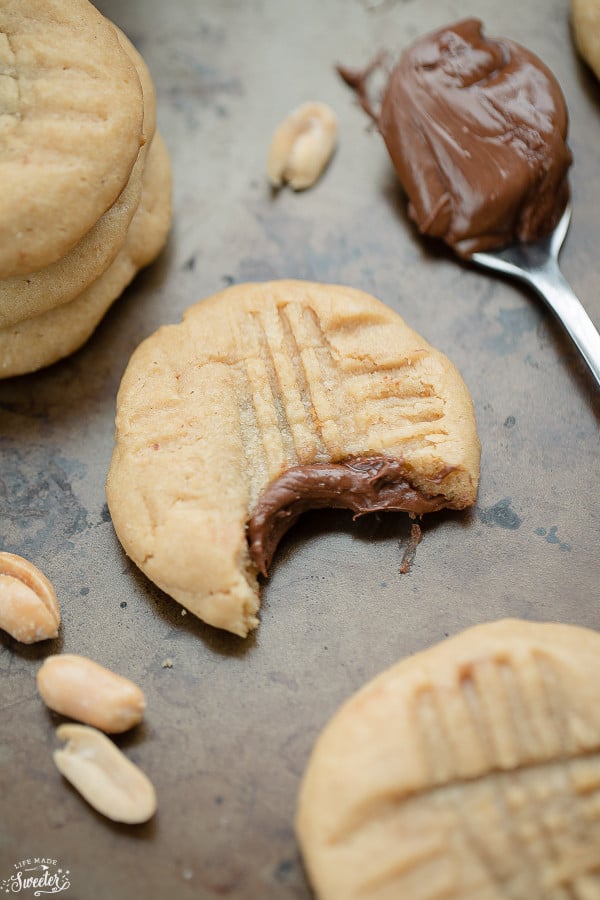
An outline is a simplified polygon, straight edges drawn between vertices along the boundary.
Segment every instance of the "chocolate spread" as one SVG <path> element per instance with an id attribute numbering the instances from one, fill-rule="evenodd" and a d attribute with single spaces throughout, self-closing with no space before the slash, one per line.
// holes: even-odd
<path id="1" fill-rule="evenodd" d="M 352 510 L 356 517 L 373 511 L 388 510 L 406 511 L 417 515 L 438 510 L 447 505 L 447 499 L 441 495 L 429 497 L 410 484 L 406 467 L 399 460 L 378 456 L 350 458 L 340 463 L 316 464 L 292 467 L 265 489 L 250 520 L 248 534 L 251 560 L 265 577 L 279 541 L 285 533 L 296 521 L 302 512 L 318 508 L 346 508 Z"/>
<path id="2" fill-rule="evenodd" d="M 409 201 L 409 213 L 422 233 L 443 239 L 463 256 L 516 241 L 531 241 L 549 233 L 557 223 L 568 200 L 567 172 L 572 160 L 566 141 L 568 118 L 566 105 L 558 83 L 547 67 L 532 53 L 511 40 L 484 38 L 480 21 L 469 18 L 418 39 L 404 53 L 388 79 L 377 123 Z"/>

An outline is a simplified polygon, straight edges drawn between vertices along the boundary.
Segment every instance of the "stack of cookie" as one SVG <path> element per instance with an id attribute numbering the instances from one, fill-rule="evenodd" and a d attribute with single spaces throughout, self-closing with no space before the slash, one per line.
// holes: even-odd
<path id="1" fill-rule="evenodd" d="M 106 311 L 140 269 L 152 261 L 164 245 L 171 221 L 171 172 L 167 150 L 156 128 L 156 100 L 151 76 L 142 58 L 125 36 L 86 0 L 9 0 L 0 7 L 0 180 L 3 196 L 0 208 L 0 378 L 35 371 L 75 351 L 87 340 Z"/>

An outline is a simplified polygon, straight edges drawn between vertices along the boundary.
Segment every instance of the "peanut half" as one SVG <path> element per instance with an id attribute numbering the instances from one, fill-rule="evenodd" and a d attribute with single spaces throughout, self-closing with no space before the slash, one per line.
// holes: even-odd
<path id="1" fill-rule="evenodd" d="M 141 722 L 146 705 L 143 691 L 128 679 L 83 656 L 71 654 L 63 654 L 48 657 L 37 672 L 38 691 L 49 708 L 63 715 L 86 723 L 109 733 L 122 732 Z"/>
<path id="2" fill-rule="evenodd" d="M 337 122 L 335 114 L 328 105 L 318 102 L 307 102 L 292 111 L 284 120 L 275 131 L 271 143 L 267 163 L 267 174 L 272 185 L 279 188 L 285 181 L 295 190 L 303 190 L 313 185 L 321 175 L 334 151 L 337 137 Z"/>
<path id="3" fill-rule="evenodd" d="M 55 731 L 59 740 L 68 742 L 64 747 L 56 750 L 53 755 L 54 761 L 61 774 L 71 783 L 94 809 L 114 821 L 132 824 L 139 824 L 151 818 L 156 810 L 156 795 L 153 785 L 144 773 L 128 759 L 108 737 L 96 729 L 81 725 L 64 724 Z"/>
<path id="4" fill-rule="evenodd" d="M 56 595 L 51 583 L 37 567 L 23 557 L 0 550 L 0 627 L 17 640 L 27 644 L 57 637 L 60 624 L 60 611 Z"/>

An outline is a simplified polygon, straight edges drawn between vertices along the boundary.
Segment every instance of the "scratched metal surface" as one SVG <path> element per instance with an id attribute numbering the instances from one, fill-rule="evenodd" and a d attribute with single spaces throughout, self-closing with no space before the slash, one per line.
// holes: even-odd
<path id="1" fill-rule="evenodd" d="M 0 545 L 36 561 L 56 585 L 64 625 L 58 641 L 27 648 L 0 634 L 0 882 L 25 858 L 45 857 L 70 870 L 69 896 L 83 900 L 172 897 L 306 900 L 310 897 L 292 830 L 296 791 L 314 739 L 336 707 L 364 681 L 400 657 L 477 622 L 509 615 L 600 627 L 598 547 L 598 406 L 591 379 L 561 329 L 535 299 L 515 286 L 460 265 L 447 252 L 421 244 L 409 224 L 381 142 L 333 71 L 335 61 L 361 65 L 383 46 L 395 54 L 415 35 L 464 15 L 463 4 L 446 0 L 367 1 L 189 0 L 105 0 L 100 7 L 128 33 L 144 54 L 157 84 L 159 123 L 172 155 L 175 177 L 175 222 L 169 245 L 157 263 L 136 280 L 81 352 L 39 374 L 0 383 Z M 380 297 L 457 364 L 472 392 L 484 451 L 478 507 L 468 514 L 440 514 L 428 519 L 409 575 L 399 571 L 410 530 L 406 516 L 388 514 L 354 524 L 343 512 L 308 515 L 285 540 L 264 590 L 261 628 L 245 642 L 203 626 L 157 590 L 128 562 L 115 538 L 105 502 L 104 481 L 111 453 L 115 393 L 134 346 L 163 323 L 178 321 L 184 308 L 230 282 L 295 277 L 352 284 Z M 93 812 L 61 778 L 51 762 L 57 716 L 47 712 L 35 692 L 35 673 L 43 657 L 57 651 L 83 652 L 142 684 L 149 700 L 145 724 L 117 741 L 152 778 L 159 797 L 159 815 L 144 827 L 115 826 Z M 470 9 L 484 19 L 489 33 L 511 36 L 539 53 L 560 79 L 571 112 L 573 223 L 562 256 L 563 270 L 598 326 L 600 319 L 598 228 L 600 224 L 600 88 L 576 57 L 569 34 L 567 0 L 475 0 Z M 269 134 L 288 109 L 311 97 L 330 102 L 340 117 L 339 150 L 321 183 L 306 194 L 270 193 L 263 172 Z"/>

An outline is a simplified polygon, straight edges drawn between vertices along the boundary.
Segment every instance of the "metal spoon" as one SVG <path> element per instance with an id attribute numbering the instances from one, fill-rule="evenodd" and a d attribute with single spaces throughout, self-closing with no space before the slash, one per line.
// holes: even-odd
<path id="1" fill-rule="evenodd" d="M 512 244 L 498 250 L 473 253 L 470 260 L 482 267 L 522 280 L 535 290 L 558 317 L 582 355 L 600 386 L 600 336 L 593 323 L 561 272 L 558 263 L 558 256 L 570 223 L 571 209 L 569 204 L 555 229 L 548 237 L 530 243 Z"/>

